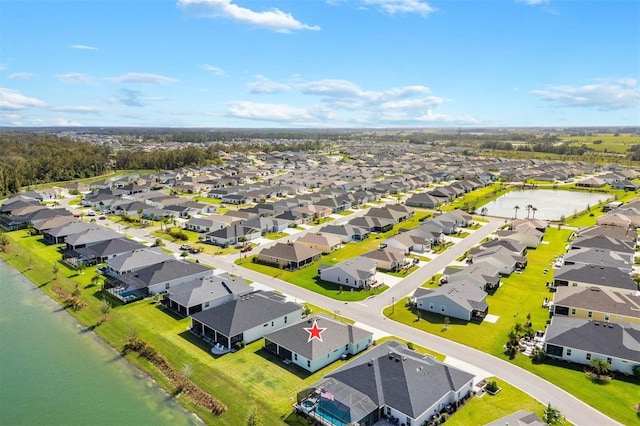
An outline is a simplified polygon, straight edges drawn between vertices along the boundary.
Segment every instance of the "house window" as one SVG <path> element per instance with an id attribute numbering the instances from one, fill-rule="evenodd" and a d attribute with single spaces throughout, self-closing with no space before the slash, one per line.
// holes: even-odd
<path id="1" fill-rule="evenodd" d="M 574 315 L 576 315 L 576 309 L 574 308 L 571 309 L 571 314 Z"/>
<path id="2" fill-rule="evenodd" d="M 284 322 L 286 325 L 287 321 L 287 316 L 285 316 L 284 318 Z"/>
<path id="3" fill-rule="evenodd" d="M 441 305 L 441 312 L 445 312 L 445 306 L 443 305 Z"/>
<path id="4" fill-rule="evenodd" d="M 274 322 L 272 320 L 271 325 L 272 328 L 274 326 Z"/>
<path id="5" fill-rule="evenodd" d="M 586 360 L 591 360 L 591 353 L 586 353 Z"/>
<path id="6" fill-rule="evenodd" d="M 348 350 L 348 345 L 349 344 L 345 345 L 345 351 Z"/>
<path id="7" fill-rule="evenodd" d="M 309 360 L 308 359 L 307 364 L 308 368 L 312 367 L 311 366 L 311 361 Z"/>
<path id="8" fill-rule="evenodd" d="M 168 283 L 165 284 L 165 289 L 170 289 L 170 284 Z"/>
<path id="9" fill-rule="evenodd" d="M 569 348 L 566 349 L 566 354 L 567 356 L 571 356 L 571 349 Z"/>
<path id="10" fill-rule="evenodd" d="M 204 307 L 207 308 L 209 307 L 210 302 L 205 302 Z"/>
<path id="11" fill-rule="evenodd" d="M 607 361 L 611 366 L 612 362 L 612 358 L 611 357 L 607 357 Z"/>
<path id="12" fill-rule="evenodd" d="M 430 310 L 434 310 L 434 304 L 432 303 L 430 303 L 429 308 Z"/>
<path id="13" fill-rule="evenodd" d="M 349 283 L 349 279 L 347 278 L 346 277 L 345 283 L 348 284 Z"/>
<path id="14" fill-rule="evenodd" d="M 411 418 L 407 417 L 406 418 L 406 424 L 407 426 L 411 426 Z"/>
<path id="15" fill-rule="evenodd" d="M 391 415 L 391 409 L 388 405 L 387 408 L 387 415 Z"/>
<path id="16" fill-rule="evenodd" d="M 339 278 L 338 276 L 337 281 L 340 282 L 340 277 Z"/>
<path id="17" fill-rule="evenodd" d="M 605 321 L 609 321 L 610 317 L 610 316 L 609 314 L 605 314 L 604 317 Z"/>
<path id="18" fill-rule="evenodd" d="M 297 362 L 298 358 L 298 354 L 296 354 L 298 353 L 294 354 L 294 360 L 296 360 Z"/>
<path id="19" fill-rule="evenodd" d="M 592 318 L 593 313 L 591 312 L 593 311 L 588 311 L 588 318 Z"/>

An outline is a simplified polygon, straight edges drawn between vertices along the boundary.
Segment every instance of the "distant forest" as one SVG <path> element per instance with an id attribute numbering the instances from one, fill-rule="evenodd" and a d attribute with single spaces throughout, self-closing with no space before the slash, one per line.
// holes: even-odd
<path id="1" fill-rule="evenodd" d="M 0 197 L 19 192 L 20 187 L 50 182 L 65 181 L 96 176 L 106 172 L 109 158 L 108 150 L 97 145 L 89 143 L 80 143 L 49 134 L 8 132 L 0 134 Z"/>
<path id="2" fill-rule="evenodd" d="M 18 193 L 22 187 L 54 182 L 68 181 L 99 176 L 113 169 L 119 170 L 131 169 L 168 170 L 181 167 L 198 166 L 220 163 L 219 151 L 268 151 L 281 150 L 304 151 L 315 150 L 324 147 L 325 143 L 309 140 L 285 141 L 266 145 L 258 142 L 210 143 L 207 147 L 188 145 L 182 148 L 140 150 L 151 140 L 135 143 L 129 141 L 129 148 L 112 153 L 109 148 L 90 142 L 80 142 L 52 134 L 21 132 L 0 132 L 0 197 Z M 171 136 L 163 135 L 161 141 L 152 136 L 153 142 L 176 142 Z M 176 137 L 180 140 L 187 138 L 183 133 L 178 133 Z"/>

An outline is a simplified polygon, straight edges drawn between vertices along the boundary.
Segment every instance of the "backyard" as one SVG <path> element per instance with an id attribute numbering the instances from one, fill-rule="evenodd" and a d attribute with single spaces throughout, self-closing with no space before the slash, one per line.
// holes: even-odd
<path id="1" fill-rule="evenodd" d="M 107 321 L 100 323 L 100 319 L 104 316 L 100 309 L 103 294 L 99 292 L 102 278 L 96 283 L 91 283 L 97 267 L 86 268 L 81 274 L 59 262 L 58 246 L 43 244 L 40 236 L 30 236 L 27 231 L 17 231 L 7 234 L 11 242 L 9 251 L 2 256 L 22 272 L 44 292 L 59 303 L 65 304 L 53 287 L 58 286 L 69 295 L 78 283 L 79 297 L 87 306 L 78 312 L 70 311 L 80 323 L 96 332 L 102 339 L 119 351 L 133 332 L 158 350 L 174 368 L 179 369 L 186 364 L 190 365 L 192 370 L 191 380 L 228 406 L 229 410 L 221 416 L 215 416 L 197 407 L 184 397 L 178 397 L 179 401 L 189 409 L 195 412 L 208 424 L 224 424 L 235 425 L 244 423 L 252 405 L 246 401 L 255 401 L 261 418 L 267 424 L 278 424 L 290 413 L 291 403 L 289 398 L 295 396 L 295 392 L 311 384 L 345 362 L 339 361 L 311 376 L 303 370 L 283 364 L 261 349 L 261 341 L 254 342 L 236 353 L 216 358 L 209 353 L 209 346 L 188 332 L 189 319 L 178 317 L 154 301 L 149 299 L 125 305 L 109 299 L 114 307 L 108 315 Z M 130 352 L 126 356 L 130 362 L 148 373 L 171 394 L 174 390 L 167 380 L 150 363 Z M 312 311 L 319 311 L 317 307 L 311 306 Z M 54 272 L 54 263 L 59 271 Z"/>

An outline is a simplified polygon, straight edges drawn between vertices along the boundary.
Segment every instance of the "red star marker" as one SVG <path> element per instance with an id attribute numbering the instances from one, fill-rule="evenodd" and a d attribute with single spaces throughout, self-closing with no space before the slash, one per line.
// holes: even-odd
<path id="1" fill-rule="evenodd" d="M 313 326 L 310 328 L 304 328 L 305 330 L 309 332 L 309 337 L 307 342 L 311 342 L 312 340 L 317 338 L 321 343 L 322 341 L 321 333 L 325 331 L 327 329 L 318 327 L 317 322 L 317 320 L 314 320 Z"/>

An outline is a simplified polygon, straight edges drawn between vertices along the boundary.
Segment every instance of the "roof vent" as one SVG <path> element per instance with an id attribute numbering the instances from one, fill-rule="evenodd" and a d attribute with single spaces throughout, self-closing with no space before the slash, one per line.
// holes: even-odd
<path id="1" fill-rule="evenodd" d="M 599 326 L 600 325 L 599 322 L 594 322 L 595 327 L 596 326 Z"/>
<path id="2" fill-rule="evenodd" d="M 608 324 L 608 326 L 611 330 L 613 327 L 613 325 L 612 324 Z"/>

